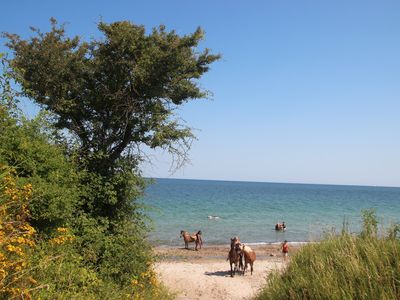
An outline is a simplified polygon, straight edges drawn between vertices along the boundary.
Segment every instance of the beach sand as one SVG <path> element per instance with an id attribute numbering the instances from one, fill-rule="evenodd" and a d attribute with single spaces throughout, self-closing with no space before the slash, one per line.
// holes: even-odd
<path id="1" fill-rule="evenodd" d="M 237 274 L 231 279 L 230 272 L 230 267 L 227 258 L 230 245 L 224 246 L 205 246 L 198 251 L 194 251 L 192 245 L 189 250 L 179 247 L 174 248 L 170 247 L 156 247 L 155 250 L 159 258 L 156 268 L 159 277 L 166 287 L 172 292 L 176 294 L 178 300 L 188 299 L 249 299 L 256 295 L 257 291 L 264 286 L 266 277 L 272 270 L 281 270 L 290 261 L 290 257 L 285 263 L 279 249 L 279 245 L 253 245 L 251 246 L 257 255 L 257 259 L 254 264 L 253 276 L 247 271 L 245 275 Z M 298 250 L 300 246 L 290 246 L 290 255 Z"/>

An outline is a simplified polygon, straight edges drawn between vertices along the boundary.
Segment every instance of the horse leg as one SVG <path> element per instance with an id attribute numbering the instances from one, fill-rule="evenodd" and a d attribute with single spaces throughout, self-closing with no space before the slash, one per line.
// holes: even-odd
<path id="1" fill-rule="evenodd" d="M 251 276 L 253 272 L 253 262 L 250 263 L 251 271 Z"/>
<path id="2" fill-rule="evenodd" d="M 232 263 L 230 263 L 231 273 L 231 277 L 233 277 L 233 272 Z"/>
<path id="3" fill-rule="evenodd" d="M 243 260 L 243 256 L 241 253 L 239 260 L 239 269 L 243 270 L 242 271 L 243 276 L 244 274 L 244 269 Z"/>

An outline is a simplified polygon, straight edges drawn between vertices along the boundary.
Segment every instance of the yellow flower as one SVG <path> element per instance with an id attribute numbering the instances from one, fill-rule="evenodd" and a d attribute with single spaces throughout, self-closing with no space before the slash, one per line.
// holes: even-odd
<path id="1" fill-rule="evenodd" d="M 34 239 L 35 231 L 33 227 L 29 225 L 28 220 L 29 215 L 28 202 L 31 196 L 32 185 L 28 184 L 23 187 L 16 185 L 16 177 L 15 173 L 9 172 L 13 176 L 7 175 L 0 183 L 0 241 L 1 245 L 0 250 L 0 295 L 5 294 L 11 298 L 16 298 L 31 299 L 29 291 L 26 287 L 28 280 L 29 270 L 27 269 L 28 265 L 28 247 L 33 247 L 35 244 Z M 30 282 L 30 286 L 35 283 Z M 8 283 L 6 288 L 5 283 Z"/>

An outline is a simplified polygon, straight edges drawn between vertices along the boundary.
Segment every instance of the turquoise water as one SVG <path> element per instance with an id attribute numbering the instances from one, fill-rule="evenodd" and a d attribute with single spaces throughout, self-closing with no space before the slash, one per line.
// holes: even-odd
<path id="1" fill-rule="evenodd" d="M 285 239 L 291 242 L 317 241 L 324 233 L 333 229 L 340 232 L 344 219 L 349 225 L 351 231 L 356 232 L 360 231 L 361 209 L 375 208 L 379 221 L 385 225 L 396 222 L 400 222 L 400 188 L 326 185 L 217 181 L 199 180 L 165 179 L 157 179 L 155 183 L 147 188 L 144 203 L 152 207 L 148 214 L 154 221 L 154 230 L 149 237 L 153 244 L 171 246 L 181 245 L 182 241 L 179 237 L 180 230 L 186 230 L 192 232 L 202 230 L 204 242 L 209 245 L 227 244 L 231 236 L 239 236 L 241 240 L 247 243 L 271 243 L 280 242 Z M 277 221 L 285 221 L 287 228 L 286 232 L 276 232 L 273 227 Z M 218 219 L 210 219 L 209 216 L 218 216 Z"/>

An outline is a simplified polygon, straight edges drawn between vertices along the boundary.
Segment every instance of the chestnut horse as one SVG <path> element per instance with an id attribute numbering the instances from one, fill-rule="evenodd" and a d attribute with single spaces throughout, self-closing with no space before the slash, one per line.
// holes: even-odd
<path id="1" fill-rule="evenodd" d="M 250 264 L 251 272 L 251 276 L 253 271 L 253 266 L 254 262 L 256 259 L 256 255 L 255 251 L 251 249 L 252 248 L 244 244 L 240 244 L 240 246 L 239 246 L 243 254 L 245 262 L 244 263 L 244 267 L 243 274 L 245 273 L 248 267 L 248 264 Z"/>
<path id="2" fill-rule="evenodd" d="M 195 249 L 196 251 L 199 245 L 201 250 L 202 243 L 203 245 L 201 234 L 203 233 L 200 231 L 197 232 L 192 235 L 191 236 L 189 232 L 182 230 L 181 229 L 180 236 L 181 237 L 183 237 L 185 245 L 185 249 L 189 249 L 188 246 L 190 242 L 195 242 Z"/>
<path id="3" fill-rule="evenodd" d="M 242 258 L 243 258 L 242 252 L 240 248 L 240 241 L 238 237 L 233 237 L 235 238 L 231 238 L 231 247 L 228 256 L 227 260 L 229 260 L 230 264 L 231 273 L 231 277 L 233 277 L 235 273 L 241 269 L 243 270 L 243 262 Z"/>

